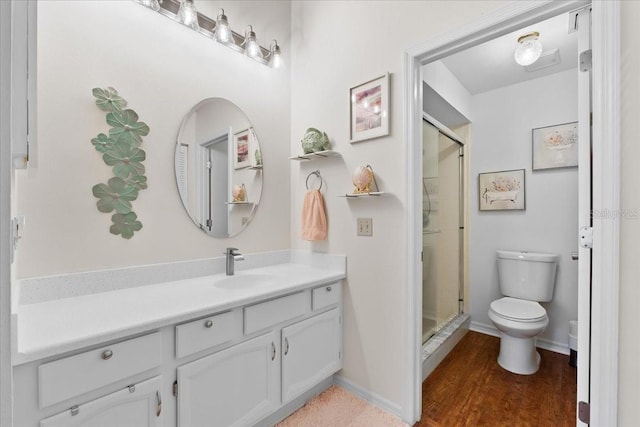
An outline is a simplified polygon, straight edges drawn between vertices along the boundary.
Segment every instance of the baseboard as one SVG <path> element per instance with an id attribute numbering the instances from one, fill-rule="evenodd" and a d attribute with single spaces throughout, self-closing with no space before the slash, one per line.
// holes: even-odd
<path id="1" fill-rule="evenodd" d="M 550 351 L 566 355 L 570 355 L 570 350 L 568 344 L 556 342 L 548 339 L 538 338 L 536 341 L 536 346 L 539 348 Z M 494 326 L 483 324 L 472 320 L 470 330 L 492 336 L 500 337 L 500 333 Z"/>
<path id="2" fill-rule="evenodd" d="M 399 405 L 388 400 L 380 396 L 375 393 L 365 389 L 341 376 L 334 376 L 334 383 L 339 386 L 354 394 L 372 404 L 396 416 L 401 419 L 403 419 L 402 414 L 402 409 Z"/>

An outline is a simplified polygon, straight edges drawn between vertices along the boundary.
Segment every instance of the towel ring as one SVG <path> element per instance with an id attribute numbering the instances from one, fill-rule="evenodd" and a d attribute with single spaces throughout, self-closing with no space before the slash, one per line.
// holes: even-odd
<path id="1" fill-rule="evenodd" d="M 319 169 L 308 174 L 306 180 L 306 187 L 308 191 L 309 189 L 309 178 L 313 175 L 317 176 L 317 177 L 320 181 L 320 185 L 318 188 L 319 191 L 321 189 L 323 184 L 323 180 L 320 174 Z"/>

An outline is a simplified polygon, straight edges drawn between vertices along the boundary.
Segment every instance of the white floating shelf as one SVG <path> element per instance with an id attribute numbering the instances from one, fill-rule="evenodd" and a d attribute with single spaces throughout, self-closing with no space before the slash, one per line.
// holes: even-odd
<path id="1" fill-rule="evenodd" d="M 337 197 L 356 198 L 361 197 L 380 196 L 386 193 L 382 192 L 370 192 L 368 193 L 350 194 L 340 195 Z"/>
<path id="2" fill-rule="evenodd" d="M 235 205 L 253 205 L 254 203 L 255 202 L 241 201 L 239 202 L 226 202 L 226 204 Z"/>
<path id="3" fill-rule="evenodd" d="M 324 150 L 326 151 L 322 151 L 306 154 L 291 157 L 288 159 L 293 160 L 299 161 L 306 160 L 311 160 L 318 157 L 323 158 L 337 156 L 341 155 L 339 154 L 341 153 L 331 150 Z"/>

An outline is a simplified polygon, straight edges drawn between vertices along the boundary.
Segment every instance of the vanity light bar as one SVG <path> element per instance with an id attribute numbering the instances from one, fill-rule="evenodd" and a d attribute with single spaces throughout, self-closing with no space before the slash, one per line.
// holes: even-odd
<path id="1" fill-rule="evenodd" d="M 216 26 L 216 17 L 212 18 L 197 12 L 199 28 L 198 32 L 208 38 L 215 40 L 214 33 Z M 181 2 L 180 0 L 160 0 L 160 7 L 157 11 L 163 15 L 177 22 L 179 22 L 177 17 Z M 245 36 L 230 29 L 231 39 L 226 43 L 220 43 L 239 53 L 244 54 L 245 50 L 242 46 L 245 40 Z M 262 53 L 262 57 L 251 57 L 256 61 L 269 67 L 272 54 L 272 50 L 259 45 L 259 48 Z"/>

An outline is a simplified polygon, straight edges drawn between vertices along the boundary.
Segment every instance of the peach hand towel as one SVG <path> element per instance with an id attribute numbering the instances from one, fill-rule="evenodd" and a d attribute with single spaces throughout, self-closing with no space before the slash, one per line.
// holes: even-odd
<path id="1" fill-rule="evenodd" d="M 312 241 L 326 239 L 327 233 L 327 222 L 324 205 L 323 197 L 319 190 L 309 190 L 305 196 L 302 212 L 302 239 Z"/>

